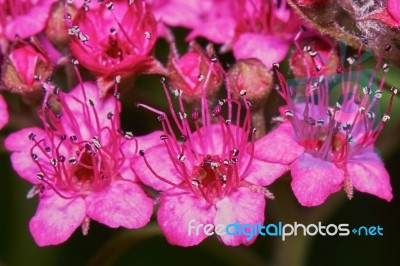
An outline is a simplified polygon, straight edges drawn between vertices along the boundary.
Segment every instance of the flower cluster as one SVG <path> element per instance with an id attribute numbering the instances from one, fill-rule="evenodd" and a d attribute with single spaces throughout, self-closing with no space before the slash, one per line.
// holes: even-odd
<path id="1" fill-rule="evenodd" d="M 65 242 L 80 226 L 85 236 L 92 220 L 112 228 L 123 227 L 129 229 L 141 228 L 151 221 L 153 214 L 169 244 L 187 247 L 199 244 L 208 236 L 204 231 L 192 236 L 187 231 L 189 223 L 217 225 L 234 223 L 247 224 L 264 224 L 267 201 L 282 196 L 269 186 L 290 171 L 292 191 L 300 204 L 307 207 L 322 205 L 331 194 L 343 189 L 351 200 L 355 190 L 368 193 L 389 201 L 393 198 L 389 175 L 374 145 L 389 119 L 397 89 L 391 87 L 388 105 L 383 114 L 379 113 L 380 99 L 385 97 L 387 64 L 383 62 L 384 55 L 391 52 L 390 44 L 385 47 L 372 71 L 365 70 L 361 64 L 365 59 L 361 45 L 356 56 L 341 60 L 336 41 L 307 25 L 299 27 L 301 20 L 284 0 L 186 1 L 92 1 L 5 1 L 0 8 L 1 88 L 8 91 L 6 98 L 21 96 L 26 110 L 36 111 L 36 120 L 22 119 L 23 111 L 10 114 L 17 119 L 9 119 L 5 101 L 0 94 L 0 129 L 8 122 L 14 132 L 5 137 L 4 146 L 9 151 L 13 170 L 33 186 L 26 197 L 39 197 L 38 207 L 29 224 L 31 233 L 38 246 L 56 245 Z M 131 94 L 126 94 L 137 76 L 149 74 L 162 74 L 160 89 L 165 95 L 165 107 L 155 107 L 160 102 L 146 103 L 146 92 L 138 88 Z M 138 114 L 149 112 L 156 115 L 158 123 L 151 132 L 139 127 L 143 117 L 132 117 L 132 122 L 138 122 L 132 132 L 123 129 L 132 127 L 121 122 L 123 99 L 136 103 Z M 283 98 L 285 105 L 279 108 L 280 115 L 272 120 L 279 124 L 269 132 L 264 108 L 269 96 Z M 250 245 L 256 238 L 249 239 L 243 234 L 230 235 L 226 234 L 218 237 L 227 246 Z M 179 26 L 190 29 L 182 49 L 170 28 Z M 398 3 L 389 0 L 384 12 L 391 14 L 390 20 L 397 20 Z M 288 55 L 289 68 L 295 79 L 286 78 L 278 63 Z M 164 63 L 154 51 L 159 45 L 168 44 L 169 54 Z M 219 53 L 230 53 L 233 63 L 225 65 L 213 48 L 213 44 L 220 45 Z M 319 5 L 321 1 L 294 1 L 301 6 Z M 204 38 L 213 43 L 204 47 L 195 38 Z M 375 14 L 373 19 L 381 19 L 382 14 Z M 11 100 L 6 104 L 16 109 Z M 276 79 L 277 91 L 272 91 Z M 163 36 L 167 41 L 156 42 Z"/>

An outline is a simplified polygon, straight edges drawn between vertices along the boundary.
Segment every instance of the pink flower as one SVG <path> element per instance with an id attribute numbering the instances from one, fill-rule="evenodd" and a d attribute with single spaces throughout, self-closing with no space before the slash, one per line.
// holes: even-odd
<path id="1" fill-rule="evenodd" d="M 242 0 L 228 1 L 229 0 L 190 1 L 190 5 L 187 2 L 175 0 L 165 1 L 154 1 L 152 8 L 161 21 L 172 26 L 181 26 L 190 28 L 192 31 L 187 38 L 191 40 L 197 37 L 202 37 L 219 44 L 225 44 L 221 49 L 225 51 L 232 48 L 236 59 L 256 58 L 260 60 L 270 69 L 273 63 L 281 61 L 285 56 L 296 31 L 298 31 L 299 18 L 292 10 L 288 8 L 286 1 L 268 0 L 267 2 L 262 0 Z"/>
<path id="2" fill-rule="evenodd" d="M 124 1 L 120 0 L 96 5 L 92 9 L 90 4 L 85 4 L 78 12 L 70 24 L 69 32 L 73 37 L 69 45 L 72 55 L 85 67 L 96 74 L 98 78 L 98 84 L 101 89 L 101 94 L 105 95 L 108 90 L 112 88 L 115 76 L 119 75 L 123 78 L 132 75 L 142 73 L 155 73 L 162 72 L 162 67 L 150 54 L 153 47 L 157 39 L 157 25 L 154 16 L 147 10 L 143 1 Z"/>
<path id="3" fill-rule="evenodd" d="M 5 124 L 7 124 L 9 117 L 7 109 L 7 106 L 5 101 L 1 94 L 0 97 L 0 129 L 2 129 L 3 128 Z"/>
<path id="4" fill-rule="evenodd" d="M 199 244 L 208 236 L 201 231 L 198 235 L 188 235 L 188 223 L 195 218 L 194 226 L 200 223 L 213 225 L 234 223 L 247 224 L 263 223 L 264 219 L 265 197 L 273 198 L 272 194 L 264 187 L 270 184 L 287 170 L 284 165 L 278 164 L 265 163 L 254 158 L 254 135 L 255 129 L 251 127 L 249 107 L 245 99 L 245 118 L 243 124 L 240 123 L 240 109 L 237 118 L 232 116 L 232 107 L 241 108 L 241 102 L 231 99 L 221 100 L 219 105 L 214 108 L 211 116 L 205 94 L 205 88 L 209 79 L 210 69 L 203 81 L 203 90 L 201 102 L 201 109 L 187 116 L 182 103 L 181 91 L 174 91 L 178 97 L 180 109 L 178 118 L 173 107 L 164 81 L 163 85 L 170 107 L 171 115 L 179 130 L 178 135 L 174 134 L 171 124 L 166 114 L 143 104 L 138 104 L 139 107 L 145 108 L 157 114 L 164 131 L 151 134 L 153 138 L 159 137 L 162 142 L 144 151 L 140 150 L 143 160 L 136 160 L 133 165 L 137 175 L 143 183 L 157 190 L 161 191 L 160 206 L 157 217 L 158 222 L 169 243 L 181 246 L 191 246 Z M 221 239 L 224 244 L 234 246 L 242 244 L 249 245 L 254 242 L 255 238 L 248 240 L 245 235 L 237 236 L 222 235 Z M 228 108 L 228 120 L 224 119 L 221 113 L 224 105 Z M 252 143 L 247 143 L 250 137 Z M 195 129 L 190 128 L 191 123 Z M 245 148 L 250 148 L 248 153 Z M 211 68 L 215 67 L 212 62 Z"/>
<path id="5" fill-rule="evenodd" d="M 347 73 L 340 69 L 341 74 L 333 78 L 341 83 L 335 84 L 330 81 L 328 75 L 314 77 L 310 76 L 304 80 L 296 79 L 297 85 L 305 87 L 305 92 L 294 91 L 293 87 L 289 86 L 279 71 L 275 69 L 282 90 L 282 94 L 287 104 L 282 110 L 288 120 L 278 126 L 273 132 L 260 139 L 254 154 L 255 158 L 262 160 L 290 165 L 292 177 L 292 189 L 299 202 L 304 206 L 314 206 L 322 204 L 329 196 L 343 188 L 351 200 L 354 188 L 359 191 L 372 194 L 388 201 L 392 200 L 392 192 L 389 175 L 374 148 L 374 144 L 386 122 L 390 119 L 390 112 L 394 95 L 398 90 L 393 89 L 388 109 L 382 117 L 378 117 L 378 105 L 384 85 L 385 73 L 388 69 L 387 64 L 383 65 L 382 81 L 377 85 L 373 83 L 383 55 L 379 58 L 377 67 L 371 72 L 361 70 L 361 49 L 358 55 L 359 60 L 350 57 L 346 60 L 350 65 Z M 334 107 L 329 107 L 333 100 L 329 95 L 331 88 L 340 86 L 342 90 Z M 303 96 L 303 103 L 292 98 L 297 94 Z M 363 75 L 370 75 L 369 81 L 364 81 L 359 77 Z"/>
<path id="6" fill-rule="evenodd" d="M 58 0 L 16 0 L 10 1 L 4 0 L 0 0 L 0 15 L 4 29 L 4 34 L 8 40 L 14 40 L 16 36 L 24 39 L 42 32 L 46 26 L 52 4 Z"/>
<path id="7" fill-rule="evenodd" d="M 68 239 L 78 226 L 82 225 L 83 234 L 87 233 L 91 219 L 113 228 L 119 227 L 138 228 L 147 224 L 152 214 L 153 202 L 145 193 L 138 183 L 130 165 L 130 161 L 135 155 L 135 141 L 131 133 L 121 133 L 119 120 L 120 106 L 119 102 L 111 98 L 100 100 L 98 89 L 93 83 L 83 83 L 69 93 L 64 93 L 49 84 L 43 84 L 47 91 L 44 106 L 38 113 L 43 123 L 43 128 L 33 127 L 24 129 L 9 135 L 5 141 L 6 148 L 12 152 L 11 161 L 14 169 L 21 177 L 35 185 L 28 195 L 29 198 L 39 193 L 39 207 L 30 222 L 30 230 L 37 244 L 41 246 L 60 244 Z"/>

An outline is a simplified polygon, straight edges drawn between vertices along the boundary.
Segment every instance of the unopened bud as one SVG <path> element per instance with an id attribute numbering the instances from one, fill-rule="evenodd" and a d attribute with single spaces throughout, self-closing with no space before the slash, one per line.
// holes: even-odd
<path id="1" fill-rule="evenodd" d="M 267 69 L 261 61 L 257 59 L 244 59 L 242 60 L 238 60 L 236 64 L 230 69 L 228 74 L 233 95 L 238 98 L 245 96 L 247 100 L 248 100 L 254 103 L 260 102 L 267 98 L 272 89 L 273 80 L 271 71 Z"/>

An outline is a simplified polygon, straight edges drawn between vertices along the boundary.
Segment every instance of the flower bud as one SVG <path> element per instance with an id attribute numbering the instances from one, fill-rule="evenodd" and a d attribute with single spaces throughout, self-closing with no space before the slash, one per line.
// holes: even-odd
<path id="1" fill-rule="evenodd" d="M 1 79 L 3 87 L 7 90 L 17 94 L 27 96 L 40 91 L 41 89 L 41 81 L 47 79 L 51 72 L 52 68 L 50 61 L 47 55 L 35 41 L 27 42 L 18 39 L 14 43 L 11 48 L 9 53 L 5 56 L 2 71 L 2 77 Z"/>
<path id="2" fill-rule="evenodd" d="M 245 95 L 248 100 L 255 103 L 259 103 L 268 97 L 268 96 L 271 91 L 273 80 L 271 71 L 267 69 L 263 63 L 259 60 L 254 58 L 238 60 L 236 64 L 230 69 L 228 74 L 233 95 L 238 98 Z"/>
<path id="3" fill-rule="evenodd" d="M 46 37 L 51 41 L 53 45 L 58 46 L 66 46 L 70 38 L 69 37 L 66 21 L 64 17 L 64 3 L 61 1 L 58 2 L 53 4 L 51 10 L 50 14 L 45 30 Z M 67 13 L 72 17 L 74 17 L 76 13 L 76 8 L 72 5 L 68 5 Z"/>
<path id="4" fill-rule="evenodd" d="M 167 68 L 171 86 L 175 89 L 181 90 L 183 99 L 188 102 L 199 100 L 202 96 L 203 86 L 205 86 L 204 90 L 207 97 L 214 95 L 218 92 L 222 82 L 222 74 L 219 68 L 212 63 L 209 55 L 195 42 L 191 42 L 188 52 L 183 55 L 184 56 L 179 57 L 174 46 L 171 49 L 171 53 L 168 60 Z M 206 79 L 209 74 L 209 80 Z"/>

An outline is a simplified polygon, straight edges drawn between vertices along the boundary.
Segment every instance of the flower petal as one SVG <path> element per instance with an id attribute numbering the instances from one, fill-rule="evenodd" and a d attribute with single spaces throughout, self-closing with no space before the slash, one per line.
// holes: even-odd
<path id="1" fill-rule="evenodd" d="M 70 237 L 77 227 L 81 225 L 85 217 L 85 204 L 83 199 L 79 197 L 72 199 L 63 199 L 54 192 L 49 190 L 45 192 L 41 195 L 38 208 L 35 215 L 32 218 L 29 225 L 31 232 L 36 242 L 40 246 L 56 245 L 65 241 Z"/>
<path id="2" fill-rule="evenodd" d="M 7 124 L 9 117 L 8 111 L 7 110 L 7 106 L 5 101 L 1 94 L 0 97 L 0 129 L 3 128 L 5 124 Z"/>
<path id="3" fill-rule="evenodd" d="M 388 0 L 387 3 L 387 7 L 388 11 L 397 22 L 400 22 L 400 2 L 397 0 Z"/>
<path id="4" fill-rule="evenodd" d="M 293 163 L 291 172 L 293 178 L 291 184 L 293 192 L 301 205 L 309 207 L 322 204 L 328 197 L 330 195 L 340 190 L 344 181 L 344 174 L 342 170 L 338 168 L 332 163 L 316 158 L 309 154 L 306 153 Z"/>
<path id="5" fill-rule="evenodd" d="M 123 227 L 131 229 L 142 227 L 148 223 L 151 217 L 153 209 L 153 200 L 147 196 L 141 187 L 133 182 L 120 180 L 111 182 L 111 184 L 100 191 L 95 193 L 92 193 L 85 198 L 87 209 L 87 215 L 94 220 L 106 225 L 112 228 Z"/>
<path id="6" fill-rule="evenodd" d="M 168 181 L 178 185 L 183 181 L 183 177 L 178 173 L 172 162 L 164 143 L 163 143 L 146 150 L 145 153 L 146 159 L 153 170 L 158 175 L 163 178 L 167 179 Z M 132 161 L 132 166 L 137 177 L 145 184 L 157 190 L 161 190 L 163 191 L 174 187 L 158 178 L 154 175 L 146 164 L 144 158 L 134 158 Z"/>
<path id="7" fill-rule="evenodd" d="M 273 183 L 277 179 L 281 176 L 287 171 L 289 170 L 288 166 L 283 164 L 275 163 L 271 163 L 263 161 L 253 158 L 249 167 L 247 171 L 243 173 L 244 180 L 253 184 L 261 186 L 267 186 Z M 241 168 L 240 171 L 244 171 L 250 156 L 246 154 L 246 156 L 242 158 Z"/>
<path id="8" fill-rule="evenodd" d="M 285 122 L 279 126 L 274 130 L 270 133 L 258 140 L 255 144 L 255 151 L 254 155 L 256 159 L 272 162 L 284 164 L 290 164 L 296 159 L 304 153 L 304 148 L 296 142 L 293 136 L 293 130 L 290 122 Z"/>
<path id="9" fill-rule="evenodd" d="M 204 200 L 204 198 L 198 196 L 180 189 L 173 189 L 163 193 L 161 199 L 160 206 L 157 217 L 160 227 L 170 244 L 182 246 L 186 247 L 196 245 L 203 241 L 207 236 L 201 226 L 197 232 L 196 232 L 198 224 L 212 224 L 216 212 L 215 207 Z M 193 228 L 189 226 L 193 224 Z"/>
<path id="10" fill-rule="evenodd" d="M 352 159 L 352 161 L 347 163 L 347 170 L 350 178 L 355 189 L 359 191 L 369 193 L 373 195 L 377 196 L 388 201 L 391 201 L 393 197 L 392 192 L 392 188 L 390 182 L 390 177 L 383 164 L 381 160 L 371 147 L 363 151 L 363 155 Z"/>
<path id="11" fill-rule="evenodd" d="M 258 223 L 263 224 L 264 222 L 265 199 L 262 193 L 255 193 L 246 187 L 242 187 L 223 199 L 217 202 L 216 206 L 217 208 L 217 212 L 214 221 L 214 225 L 217 226 L 223 224 L 227 226 L 236 222 L 243 225 L 245 224 L 249 224 L 253 225 Z M 257 235 L 251 234 L 247 235 L 239 235 L 237 234 L 233 236 L 228 234 L 225 234 L 220 236 L 225 245 L 236 246 L 241 244 L 248 245 L 252 244 L 255 240 Z M 233 233 L 233 230 L 228 227 L 229 232 Z"/>
<path id="12" fill-rule="evenodd" d="M 233 46 L 233 52 L 236 59 L 256 58 L 262 61 L 267 68 L 272 68 L 272 63 L 278 63 L 284 59 L 288 51 L 290 45 L 289 41 L 287 41 L 279 37 L 253 33 L 245 33 L 241 34 Z"/>

